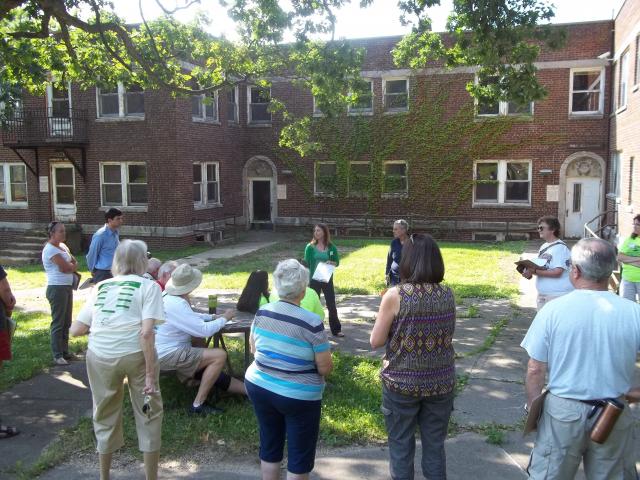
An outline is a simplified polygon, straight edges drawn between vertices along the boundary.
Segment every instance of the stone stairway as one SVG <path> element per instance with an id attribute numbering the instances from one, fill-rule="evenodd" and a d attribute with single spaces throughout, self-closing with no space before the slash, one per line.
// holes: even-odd
<path id="1" fill-rule="evenodd" d="M 34 230 L 25 232 L 3 246 L 0 250 L 0 265 L 7 266 L 18 266 L 39 263 L 43 246 L 47 239 L 46 235 L 42 232 Z"/>

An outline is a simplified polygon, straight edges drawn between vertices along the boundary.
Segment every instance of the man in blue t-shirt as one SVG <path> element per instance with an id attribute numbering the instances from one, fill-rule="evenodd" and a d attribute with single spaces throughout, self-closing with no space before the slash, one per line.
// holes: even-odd
<path id="1" fill-rule="evenodd" d="M 112 277 L 111 268 L 115 251 L 119 243 L 119 229 L 123 222 L 123 214 L 118 208 L 110 208 L 105 214 L 106 224 L 96 231 L 93 236 L 91 242 L 86 258 L 88 268 L 93 277 L 92 283 L 96 284 L 101 281 Z"/>
<path id="2" fill-rule="evenodd" d="M 538 422 L 537 434 L 528 471 L 531 479 L 573 479 L 582 459 L 587 478 L 635 478 L 635 456 L 632 433 L 634 421 L 626 402 L 639 400 L 640 387 L 633 388 L 636 358 L 640 347 L 640 306 L 608 291 L 608 280 L 616 264 L 616 255 L 613 246 L 601 239 L 582 239 L 572 248 L 570 278 L 575 290 L 543 306 L 533 321 L 521 345 L 530 356 L 526 377 L 527 409 L 541 393 L 548 371 L 548 393 L 544 399 L 543 412 Z M 615 399 L 625 406 L 607 440 L 601 444 L 590 441 L 590 431 L 602 408 L 599 404 L 606 399 Z"/>

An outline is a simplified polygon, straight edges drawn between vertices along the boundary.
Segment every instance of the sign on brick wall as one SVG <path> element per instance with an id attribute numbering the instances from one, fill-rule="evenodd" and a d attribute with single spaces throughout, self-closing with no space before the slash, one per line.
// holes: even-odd
<path id="1" fill-rule="evenodd" d="M 557 185 L 547 185 L 546 200 L 548 202 L 558 202 L 559 200 L 559 186 Z"/>
<path id="2" fill-rule="evenodd" d="M 287 187 L 286 183 L 281 185 L 277 185 L 277 199 L 279 200 L 283 200 L 287 199 Z"/>

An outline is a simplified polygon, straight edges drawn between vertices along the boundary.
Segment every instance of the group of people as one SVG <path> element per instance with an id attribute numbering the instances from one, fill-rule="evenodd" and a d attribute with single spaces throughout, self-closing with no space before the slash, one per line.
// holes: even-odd
<path id="1" fill-rule="evenodd" d="M 188 409 L 191 414 L 214 414 L 220 411 L 205 402 L 214 387 L 250 398 L 259 426 L 262 479 L 278 479 L 287 443 L 287 479 L 307 479 L 314 465 L 325 380 L 334 367 L 319 293 L 325 294 L 331 334 L 340 338 L 342 331 L 335 304 L 334 278 L 313 278 L 320 262 L 337 268 L 340 257 L 325 225 L 316 225 L 302 261 L 291 259 L 280 262 L 273 273 L 274 292 L 270 291 L 267 271 L 252 272 L 236 308 L 254 314 L 249 341 L 254 358 L 241 381 L 223 372 L 227 352 L 198 343 L 220 331 L 235 313 L 229 309 L 219 316 L 194 312 L 189 296 L 202 282 L 202 273 L 191 266 L 148 259 L 146 243 L 135 240 L 119 241 L 117 228 L 99 241 L 107 247 L 96 248 L 92 271 L 97 277 L 92 293 L 70 329 L 72 290 L 67 277 L 77 270 L 77 263 L 64 244 L 64 225 L 54 222 L 48 226 L 49 239 L 42 255 L 48 279 L 47 296 L 52 308 L 52 349 L 56 363 L 72 358 L 68 348 L 68 335 L 89 335 L 86 363 L 94 404 L 94 424 L 102 478 L 108 478 L 113 452 L 123 445 L 122 416 L 123 383 L 126 377 L 148 480 L 157 477 L 163 409 L 159 388 L 159 371 L 175 372 L 180 379 L 198 384 L 197 394 Z M 607 291 L 609 278 L 618 260 L 631 267 L 640 253 L 635 240 L 640 230 L 640 215 L 634 219 L 634 236 L 621 247 L 619 257 L 609 243 L 596 239 L 580 240 L 571 252 L 559 238 L 560 223 L 554 217 L 541 217 L 537 228 L 544 242 L 536 266 L 521 272 L 526 279 L 536 277 L 538 312 L 521 345 L 530 356 L 526 377 L 527 409 L 542 392 L 548 374 L 547 392 L 528 471 L 532 479 L 572 479 L 583 457 L 588 478 L 636 478 L 632 436 L 632 422 L 626 403 L 640 400 L 640 387 L 632 387 L 635 362 L 640 346 L 640 305 Z M 452 290 L 443 284 L 446 267 L 436 241 L 429 234 L 409 234 L 407 221 L 398 220 L 393 225 L 394 238 L 389 250 L 385 274 L 389 288 L 384 293 L 370 337 L 371 348 L 385 348 L 380 376 L 382 383 L 382 411 L 388 435 L 391 479 L 413 479 L 416 429 L 421 433 L 423 475 L 430 479 L 446 479 L 445 439 L 452 410 L 456 380 L 453 341 L 457 308 Z M 624 407 L 607 441 L 601 445 L 589 440 L 589 431 L 607 401 L 615 400 Z M 0 297 L 6 308 L 0 310 L 0 351 L 2 355 L 6 315 L 16 303 L 0 268 Z M 104 260 L 116 238 L 111 264 Z M 12 427 L 1 426 L 0 436 L 12 433 Z"/>

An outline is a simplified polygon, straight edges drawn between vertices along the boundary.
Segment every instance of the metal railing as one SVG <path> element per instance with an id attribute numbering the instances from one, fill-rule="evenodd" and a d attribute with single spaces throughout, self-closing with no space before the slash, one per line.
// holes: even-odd
<path id="1" fill-rule="evenodd" d="M 606 223 L 610 216 L 615 219 L 615 211 L 610 210 L 601 213 L 589 221 L 584 224 L 584 238 L 603 238 L 611 243 L 615 236 L 618 227 L 616 223 Z M 609 281 L 609 287 L 617 293 L 619 289 L 621 276 L 621 264 L 618 262 L 618 269 L 613 271 Z M 597 223 L 598 227 L 596 229 L 593 225 Z"/>
<path id="2" fill-rule="evenodd" d="M 9 147 L 31 147 L 44 146 L 52 144 L 73 145 L 88 143 L 88 133 L 87 129 L 88 115 L 86 110 L 69 109 L 66 115 L 55 114 L 51 109 L 24 108 L 14 112 L 0 124 L 0 128 L 3 145 Z"/>

